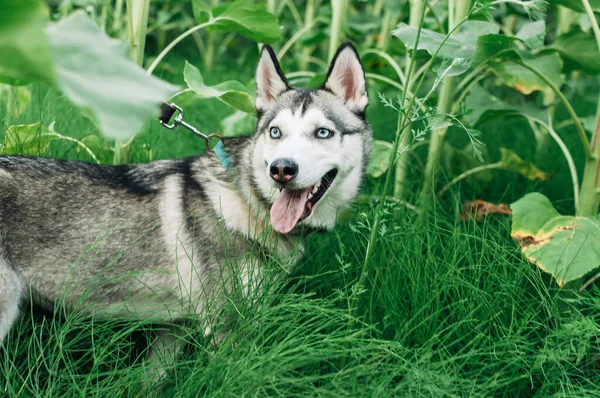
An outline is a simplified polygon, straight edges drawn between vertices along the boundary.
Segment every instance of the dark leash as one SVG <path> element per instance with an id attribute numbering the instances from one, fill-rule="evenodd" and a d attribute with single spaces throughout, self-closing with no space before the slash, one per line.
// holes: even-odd
<path id="1" fill-rule="evenodd" d="M 183 120 L 184 114 L 184 110 L 174 103 L 162 103 L 160 106 L 160 114 L 158 118 L 162 126 L 170 130 L 174 129 L 178 126 L 182 126 L 195 135 L 203 139 L 208 151 L 214 151 L 214 152 L 224 167 L 228 169 L 231 163 L 231 159 L 224 146 L 222 136 L 215 133 L 206 135 L 190 124 Z M 210 146 L 211 141 L 216 138 L 218 142 L 212 149 Z M 171 120 L 174 115 L 175 117 L 171 123 Z"/>

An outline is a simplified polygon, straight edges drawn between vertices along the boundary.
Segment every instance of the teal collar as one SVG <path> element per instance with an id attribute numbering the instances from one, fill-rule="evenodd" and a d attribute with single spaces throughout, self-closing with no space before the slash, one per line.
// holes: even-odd
<path id="1" fill-rule="evenodd" d="M 215 154 L 223 166 L 228 171 L 230 167 L 232 162 L 232 158 L 231 157 L 225 148 L 225 147 L 222 140 L 218 140 L 220 141 L 214 146 L 213 150 Z"/>

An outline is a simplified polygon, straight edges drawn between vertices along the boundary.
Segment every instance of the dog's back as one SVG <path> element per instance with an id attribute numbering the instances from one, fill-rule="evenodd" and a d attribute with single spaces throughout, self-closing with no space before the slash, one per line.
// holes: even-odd
<path id="1" fill-rule="evenodd" d="M 49 304 L 62 300 L 67 306 L 81 305 L 93 312 L 145 317 L 158 316 L 168 319 L 178 316 L 177 303 L 198 299 L 202 280 L 218 262 L 209 237 L 215 233 L 219 222 L 200 185 L 191 175 L 192 165 L 198 158 L 154 162 L 140 165 L 106 166 L 61 160 L 7 156 L 0 158 L 0 271 L 3 288 L 0 292 L 0 340 L 6 335 L 8 321 L 20 301 L 31 292 L 38 303 Z"/>

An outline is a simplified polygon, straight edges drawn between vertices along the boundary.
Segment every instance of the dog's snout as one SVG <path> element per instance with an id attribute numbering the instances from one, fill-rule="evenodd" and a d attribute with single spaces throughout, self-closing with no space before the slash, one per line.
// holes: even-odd
<path id="1" fill-rule="evenodd" d="M 287 183 L 291 181 L 298 173 L 298 165 L 293 160 L 289 159 L 278 159 L 271 163 L 270 168 L 270 172 L 271 176 L 276 182 L 283 183 Z"/>

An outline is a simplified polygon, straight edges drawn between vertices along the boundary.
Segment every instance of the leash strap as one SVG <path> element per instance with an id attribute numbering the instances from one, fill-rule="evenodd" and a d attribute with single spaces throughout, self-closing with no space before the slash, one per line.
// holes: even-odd
<path id="1" fill-rule="evenodd" d="M 207 150 L 211 151 L 210 142 L 216 137 L 219 141 L 212 149 L 219 160 L 225 169 L 229 169 L 232 159 L 226 150 L 223 143 L 222 137 L 218 134 L 205 134 L 188 123 L 183 120 L 184 112 L 182 108 L 173 103 L 162 103 L 160 106 L 160 114 L 158 118 L 162 126 L 172 131 L 176 126 L 182 126 L 204 140 L 206 145 Z M 169 123 L 175 114 L 176 115 L 172 123 Z"/>

